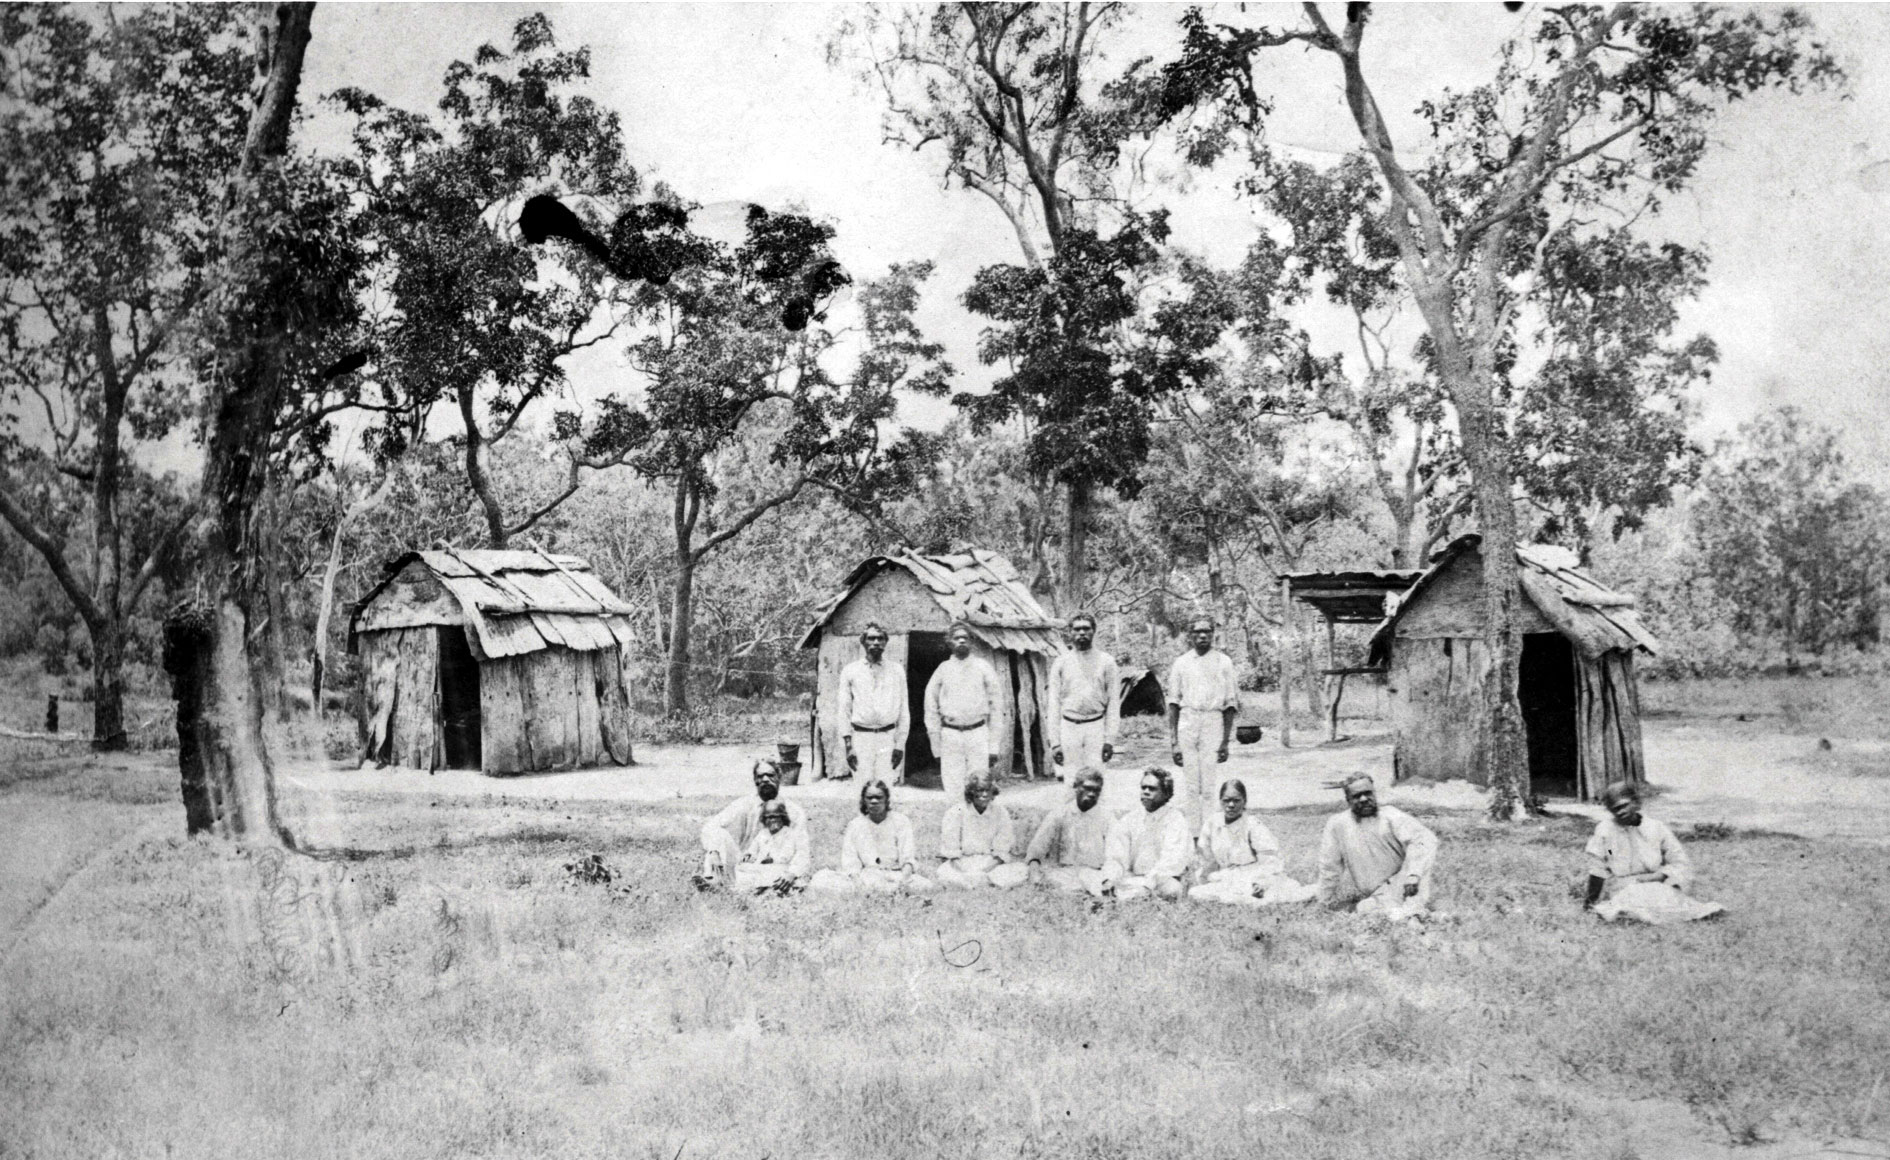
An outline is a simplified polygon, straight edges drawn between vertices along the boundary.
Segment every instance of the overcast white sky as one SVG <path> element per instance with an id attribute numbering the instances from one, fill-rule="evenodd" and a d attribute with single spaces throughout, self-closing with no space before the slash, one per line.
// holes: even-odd
<path id="1" fill-rule="evenodd" d="M 513 20 L 532 9 L 549 11 L 561 43 L 594 49 L 593 97 L 621 113 L 635 165 L 694 199 L 798 203 L 837 222 L 839 254 L 853 271 L 871 276 L 893 261 L 929 257 L 939 265 L 922 317 L 963 372 L 973 372 L 977 322 L 957 305 L 957 296 L 982 264 L 1017 260 L 1014 238 L 995 209 L 975 194 L 942 188 L 936 158 L 881 144 L 878 99 L 825 61 L 825 44 L 846 10 L 815 4 L 431 5 L 326 4 L 317 7 L 304 99 L 356 84 L 408 108 L 432 110 L 444 68 L 486 41 L 504 44 Z M 1685 325 L 1719 341 L 1723 362 L 1699 400 L 1703 434 L 1720 433 L 1768 405 L 1790 402 L 1847 431 L 1854 454 L 1890 478 L 1890 295 L 1883 272 L 1890 266 L 1890 73 L 1890 5 L 1813 5 L 1810 13 L 1852 72 L 1849 96 L 1767 97 L 1736 107 L 1718 123 L 1719 142 L 1689 195 L 1668 205 L 1663 227 L 1679 240 L 1705 244 L 1713 257 L 1710 290 L 1686 312 Z M 1496 45 L 1526 18 L 1493 4 L 1382 5 L 1368 40 L 1367 60 L 1387 112 L 1406 111 L 1447 84 L 1469 84 L 1488 74 Z M 1331 59 L 1290 52 L 1279 55 L 1273 139 L 1338 152 L 1354 144 Z M 1176 212 L 1177 242 L 1227 262 L 1242 252 L 1258 227 L 1218 176 L 1162 198 Z M 1132 12 L 1125 56 L 1171 52 L 1179 6 L 1143 5 Z M 601 351 L 575 369 L 579 389 L 598 389 L 620 373 L 617 356 Z M 1243 20 L 1294 23 L 1297 8 L 1248 5 Z M 319 141 L 334 140 L 338 125 L 319 114 L 308 130 Z"/>

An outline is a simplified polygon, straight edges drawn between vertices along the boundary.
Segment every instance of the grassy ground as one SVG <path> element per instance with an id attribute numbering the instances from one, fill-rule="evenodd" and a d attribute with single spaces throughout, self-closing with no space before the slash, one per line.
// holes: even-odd
<path id="1" fill-rule="evenodd" d="M 1890 715 L 1883 711 L 1890 698 L 1890 674 L 1836 676 L 1764 676 L 1649 682 L 1641 684 L 1642 712 L 1652 718 L 1686 718 L 1735 729 L 1748 722 L 1757 728 L 1779 732 L 1854 739 L 1890 739 Z"/>
<path id="2" fill-rule="evenodd" d="M 149 760 L 100 765 L 48 758 L 0 776 L 0 837 L 17 847 L 21 820 L 51 814 L 92 820 L 69 837 L 99 852 L 8 938 L 0 1012 L 0 1156 L 401 1157 L 952 1156 L 1667 1157 L 1683 1136 L 1731 1142 L 1780 1132 L 1882 1134 L 1890 1107 L 1890 871 L 1850 847 L 1754 835 L 1695 841 L 1705 895 L 1732 905 L 1726 921 L 1665 930 L 1608 928 L 1581 914 L 1568 893 L 1585 827 L 1569 820 L 1499 831 L 1468 817 L 1441 817 L 1440 919 L 1428 933 L 1381 929 L 1326 912 L 1236 913 L 1195 905 L 1102 907 L 1035 893 L 872 900 L 701 898 L 686 886 L 699 818 L 719 801 L 629 805 L 341 798 L 352 859 L 259 858 L 180 838 L 169 771 Z M 1310 812 L 1268 817 L 1306 879 L 1320 818 Z M 816 860 L 831 861 L 845 813 L 816 803 Z M 574 883 L 563 867 L 596 851 L 616 880 Z M 913 818 L 929 851 L 939 806 Z"/>

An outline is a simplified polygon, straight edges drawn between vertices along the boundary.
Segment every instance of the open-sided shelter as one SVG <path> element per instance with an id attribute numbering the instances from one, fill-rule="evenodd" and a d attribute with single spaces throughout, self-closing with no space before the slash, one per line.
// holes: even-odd
<path id="1" fill-rule="evenodd" d="M 937 766 L 936 747 L 924 728 L 923 693 L 932 673 L 950 654 L 946 633 L 953 622 L 965 621 L 973 632 L 973 653 L 994 665 L 1002 691 L 992 730 L 995 772 L 1034 775 L 1050 768 L 1042 723 L 1050 666 L 1060 646 L 1057 630 L 1061 625 L 1038 604 L 1010 562 L 995 553 L 975 549 L 954 555 L 926 556 L 906 550 L 865 560 L 847 576 L 839 593 L 821 608 L 800 647 L 818 649 L 817 683 L 812 730 L 811 777 L 843 772 L 844 753 L 838 716 L 839 675 L 844 666 L 862 655 L 860 636 L 868 622 L 877 622 L 890 636 L 885 656 L 906 668 L 911 726 L 905 760 L 908 771 L 921 772 Z"/>
<path id="2" fill-rule="evenodd" d="M 364 678 L 363 710 L 367 757 L 377 762 L 427 769 L 468 768 L 501 775 L 631 762 L 628 673 L 631 607 L 611 592 L 583 559 L 534 551 L 446 550 L 407 553 L 389 563 L 384 577 L 355 608 L 349 624 L 349 648 L 360 656 Z"/>
<path id="3" fill-rule="evenodd" d="M 1518 545 L 1523 643 L 1518 690 L 1527 736 L 1533 791 L 1593 800 L 1611 780 L 1644 781 L 1641 728 L 1634 664 L 1636 652 L 1656 653 L 1659 646 L 1635 613 L 1633 597 L 1608 590 L 1580 569 L 1573 553 L 1548 545 Z M 1484 782 L 1484 694 L 1493 666 L 1484 639 L 1485 619 L 1480 536 L 1467 535 L 1446 546 L 1372 636 L 1371 660 L 1389 667 L 1387 682 L 1396 741 L 1395 775 L 1398 780 L 1465 777 Z"/>

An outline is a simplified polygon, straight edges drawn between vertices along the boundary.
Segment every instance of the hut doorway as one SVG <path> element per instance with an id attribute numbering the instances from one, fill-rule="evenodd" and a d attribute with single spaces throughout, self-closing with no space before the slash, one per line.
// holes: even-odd
<path id="1" fill-rule="evenodd" d="M 1518 694 L 1526 731 L 1532 790 L 1537 795 L 1573 797 L 1577 795 L 1579 752 L 1577 713 L 1577 661 L 1572 643 L 1559 633 L 1526 633 L 1520 663 Z"/>
<path id="2" fill-rule="evenodd" d="M 934 744 L 926 729 L 924 696 L 928 684 L 935 671 L 951 654 L 946 633 L 914 631 L 908 634 L 908 652 L 906 666 L 908 681 L 908 706 L 910 725 L 904 761 L 908 778 L 916 774 L 928 779 L 927 785 L 937 778 L 940 763 Z"/>
<path id="3" fill-rule="evenodd" d="M 443 627 L 439 630 L 438 667 L 444 765 L 447 769 L 482 769 L 480 668 L 470 649 L 465 631 L 457 627 Z"/>

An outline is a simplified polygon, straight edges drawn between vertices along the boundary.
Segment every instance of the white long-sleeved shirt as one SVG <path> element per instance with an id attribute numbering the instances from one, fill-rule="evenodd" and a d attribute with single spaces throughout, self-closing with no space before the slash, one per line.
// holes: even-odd
<path id="1" fill-rule="evenodd" d="M 892 725 L 894 747 L 903 749 L 910 729 L 906 673 L 901 665 L 883 659 L 877 666 L 860 657 L 841 670 L 839 685 L 839 721 L 842 737 L 853 736 L 856 725 L 878 731 Z"/>
<path id="2" fill-rule="evenodd" d="M 945 725 L 968 726 L 988 721 L 995 715 L 998 702 L 998 679 L 992 666 L 981 658 L 972 655 L 961 660 L 954 655 L 941 663 L 928 681 L 924 697 L 925 724 L 936 748 L 939 731 Z"/>
<path id="3" fill-rule="evenodd" d="M 811 863 L 811 854 L 806 829 L 800 825 L 791 824 L 772 834 L 764 827 L 743 849 L 742 864 L 771 864 L 784 867 L 790 876 L 798 879 L 808 876 Z"/>
<path id="4" fill-rule="evenodd" d="M 1048 710 L 1046 721 L 1052 746 L 1060 745 L 1063 725 L 1066 717 L 1081 722 L 1103 717 L 1104 723 L 1104 742 L 1113 746 L 1119 734 L 1119 673 L 1116 661 L 1107 653 L 1092 648 L 1087 650 L 1072 649 L 1061 654 L 1052 665 L 1049 681 Z"/>
<path id="5" fill-rule="evenodd" d="M 734 801 L 705 823 L 702 830 L 705 846 L 714 847 L 710 834 L 711 829 L 724 831 L 732 840 L 736 850 L 744 850 L 757 833 L 766 833 L 760 819 L 763 803 L 758 794 L 751 793 Z M 797 803 L 778 797 L 786 807 L 789 819 L 789 828 L 805 832 L 806 822 L 804 812 Z"/>
<path id="6" fill-rule="evenodd" d="M 909 864 L 916 865 L 916 847 L 912 825 L 906 815 L 895 811 L 889 813 L 883 822 L 876 824 L 864 815 L 857 816 L 848 826 L 843 836 L 839 868 L 842 873 L 856 873 L 862 869 L 873 868 L 896 871 Z"/>
<path id="7" fill-rule="evenodd" d="M 1192 649 L 1177 658 L 1171 666 L 1166 690 L 1168 702 L 1188 711 L 1216 712 L 1239 707 L 1239 693 L 1233 661 L 1228 655 L 1212 648 L 1205 654 L 1196 653 Z"/>
<path id="8" fill-rule="evenodd" d="M 1693 877 L 1691 861 L 1678 839 L 1666 825 L 1658 820 L 1644 816 L 1639 826 L 1623 827 L 1611 817 L 1600 820 L 1585 850 L 1591 875 L 1606 878 L 1617 878 L 1662 871 L 1670 882 L 1684 890 L 1691 884 Z"/>
<path id="9" fill-rule="evenodd" d="M 1278 875 L 1285 873 L 1285 864 L 1277 841 L 1270 831 L 1256 816 L 1244 815 L 1231 824 L 1222 815 L 1216 815 L 1205 823 L 1199 837 L 1199 848 L 1206 859 L 1216 868 L 1258 865 L 1262 874 Z"/>
<path id="10" fill-rule="evenodd" d="M 1112 826 L 1107 837 L 1103 877 L 1112 882 L 1128 876 L 1154 875 L 1179 878 L 1187 869 L 1192 858 L 1192 839 L 1187 816 L 1171 802 L 1152 812 L 1138 805 L 1121 816 Z"/>
<path id="11" fill-rule="evenodd" d="M 1107 838 L 1112 821 L 1099 802 L 1088 810 L 1081 810 L 1075 802 L 1066 800 L 1047 813 L 1031 841 L 1026 856 L 1027 860 L 1062 866 L 1101 869 L 1106 859 Z"/>
<path id="12" fill-rule="evenodd" d="M 1433 832 L 1396 807 L 1381 806 L 1377 815 L 1360 821 L 1348 810 L 1330 818 L 1323 831 L 1319 859 L 1319 897 L 1323 902 L 1332 903 L 1368 896 L 1395 877 L 1406 883 L 1416 883 L 1431 871 L 1439 843 Z"/>
<path id="13" fill-rule="evenodd" d="M 990 854 L 1006 862 L 1011 861 L 1015 835 L 1013 818 L 1002 804 L 994 802 L 981 814 L 969 804 L 960 803 L 947 810 L 942 819 L 938 853 L 941 858 L 951 859 L 966 856 Z"/>

